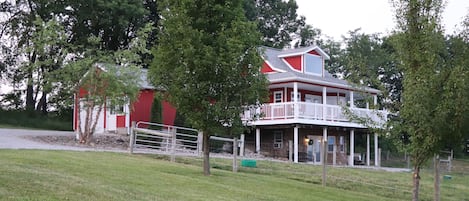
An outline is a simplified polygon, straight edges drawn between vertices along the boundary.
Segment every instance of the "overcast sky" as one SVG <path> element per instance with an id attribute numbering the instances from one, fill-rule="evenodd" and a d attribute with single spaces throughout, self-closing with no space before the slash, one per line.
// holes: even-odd
<path id="1" fill-rule="evenodd" d="M 296 0 L 298 7 L 298 14 L 306 17 L 307 23 L 312 25 L 313 27 L 321 29 L 323 34 L 330 36 L 337 40 L 341 39 L 341 35 L 346 35 L 349 30 L 353 30 L 360 27 L 364 33 L 389 33 L 396 26 L 392 7 L 388 0 Z M 455 26 L 460 24 L 463 18 L 469 11 L 469 0 L 448 0 L 448 3 L 443 14 L 443 23 L 447 34 L 453 33 Z"/>

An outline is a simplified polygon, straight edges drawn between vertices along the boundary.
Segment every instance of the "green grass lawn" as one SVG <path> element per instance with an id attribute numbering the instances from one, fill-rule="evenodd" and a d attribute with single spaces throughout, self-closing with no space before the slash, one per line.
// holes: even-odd
<path id="1" fill-rule="evenodd" d="M 0 200 L 410 200 L 410 194 L 404 191 L 411 185 L 410 173 L 392 173 L 358 169 L 328 168 L 328 187 L 322 187 L 320 183 L 320 167 L 316 166 L 258 161 L 258 168 L 241 168 L 239 173 L 233 173 L 224 169 L 229 169 L 230 160 L 212 159 L 212 176 L 207 177 L 202 175 L 201 166 L 201 160 L 197 158 L 177 158 L 178 163 L 167 162 L 164 157 L 151 155 L 132 155 L 117 153 L 20 150 L 0 150 Z M 463 200 L 469 198 L 469 175 L 465 174 L 453 175 L 453 180 L 442 182 L 442 200 Z M 422 200 L 431 200 L 432 193 L 430 173 L 424 173 L 422 184 Z"/>

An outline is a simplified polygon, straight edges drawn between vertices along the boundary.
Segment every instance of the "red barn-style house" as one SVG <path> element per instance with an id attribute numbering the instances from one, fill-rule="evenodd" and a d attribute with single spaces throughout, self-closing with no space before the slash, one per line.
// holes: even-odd
<path id="1" fill-rule="evenodd" d="M 386 120 L 386 112 L 370 108 L 377 108 L 377 95 L 381 92 L 376 89 L 365 87 L 358 87 L 338 78 L 334 78 L 325 68 L 325 62 L 329 57 L 318 45 L 295 49 L 283 50 L 266 47 L 261 48 L 264 52 L 264 61 L 261 72 L 265 74 L 269 81 L 270 101 L 258 107 L 244 112 L 243 117 L 249 126 L 253 127 L 252 133 L 246 135 L 245 144 L 246 149 L 264 155 L 283 158 L 290 158 L 295 162 L 322 163 L 325 155 L 323 150 L 327 151 L 326 158 L 328 164 L 353 166 L 357 161 L 362 164 L 370 165 L 371 149 L 370 134 L 374 135 L 374 165 L 379 166 L 378 145 L 378 137 L 376 133 L 370 133 L 368 126 L 351 119 L 366 118 L 380 127 Z M 355 153 L 355 136 L 366 138 L 366 153 Z M 324 141 L 327 147 L 322 146 Z"/>
<path id="2" fill-rule="evenodd" d="M 387 111 L 372 109 L 377 107 L 377 95 L 381 92 L 376 89 L 365 87 L 359 87 L 334 77 L 325 70 L 325 61 L 330 58 L 319 46 L 312 46 L 302 48 L 283 50 L 266 47 L 262 47 L 264 62 L 260 72 L 265 74 L 269 82 L 270 100 L 259 107 L 250 109 L 241 114 L 247 125 L 253 127 L 252 132 L 245 135 L 245 153 L 253 152 L 267 156 L 281 158 L 291 158 L 295 163 L 302 162 L 320 164 L 326 159 L 326 163 L 334 165 L 353 165 L 358 162 L 367 165 L 371 164 L 370 158 L 374 158 L 374 165 L 379 166 L 378 136 L 360 121 L 354 120 L 356 117 L 365 118 L 377 128 L 386 122 Z M 120 130 L 127 131 L 131 121 L 149 121 L 153 96 L 156 91 L 147 81 L 147 72 L 143 69 L 140 87 L 140 94 L 137 102 L 112 108 L 106 107 L 100 118 L 96 132 L 116 132 Z M 163 102 L 163 123 L 173 125 L 176 111 L 169 103 Z M 355 152 L 355 136 L 365 140 L 366 151 Z M 78 111 L 74 111 L 74 128 L 77 129 Z M 75 99 L 75 105 L 79 104 L 82 93 L 78 93 Z M 374 142 L 370 144 L 370 134 L 374 137 Z M 372 155 L 371 144 L 374 149 Z"/>
<path id="3" fill-rule="evenodd" d="M 142 68 L 141 77 L 139 82 L 140 88 L 138 99 L 134 102 L 115 106 L 105 105 L 99 116 L 96 128 L 95 133 L 129 133 L 132 120 L 133 121 L 141 121 L 150 122 L 152 104 L 154 100 L 154 95 L 159 92 L 147 81 L 147 70 Z M 78 131 L 78 125 L 85 121 L 85 112 L 83 109 L 80 116 L 77 108 L 84 108 L 77 105 L 80 104 L 80 99 L 84 97 L 86 91 L 80 88 L 79 93 L 75 94 L 74 101 L 74 112 L 73 125 L 74 131 Z M 176 114 L 176 109 L 173 107 L 166 101 L 162 101 L 162 118 L 163 122 L 157 122 L 173 126 Z M 101 70 L 104 70 L 102 65 L 96 64 L 95 67 Z"/>

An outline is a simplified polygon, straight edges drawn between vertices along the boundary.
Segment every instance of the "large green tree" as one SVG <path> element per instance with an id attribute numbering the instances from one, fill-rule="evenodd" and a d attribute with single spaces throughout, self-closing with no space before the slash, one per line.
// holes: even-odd
<path id="1" fill-rule="evenodd" d="M 292 41 L 297 38 L 302 38 L 301 43 L 307 43 L 306 36 L 313 34 L 314 36 L 318 30 L 311 27 L 307 27 L 305 24 L 305 18 L 298 16 L 297 11 L 298 7 L 295 0 L 290 0 L 286 1 L 282 0 L 244 0 L 244 4 L 245 14 L 248 19 L 249 20 L 257 22 L 258 30 L 261 32 L 262 36 L 263 45 L 270 47 L 280 48 L 289 47 Z"/>
<path id="2" fill-rule="evenodd" d="M 155 86 L 161 86 L 167 91 L 169 100 L 177 109 L 196 128 L 203 131 L 204 175 L 210 175 L 209 154 L 209 137 L 217 130 L 228 128 L 234 133 L 241 132 L 242 124 L 240 116 L 244 106 L 254 105 L 262 101 L 267 92 L 267 82 L 264 76 L 260 73 L 261 59 L 258 47 L 261 37 L 254 24 L 246 19 L 243 7 L 243 0 L 220 1 L 210 0 L 185 0 L 177 1 L 165 0 L 161 5 L 161 23 L 162 29 L 158 39 L 158 45 L 154 52 L 155 59 L 150 69 L 150 76 Z"/>
<path id="3" fill-rule="evenodd" d="M 465 115 L 468 111 L 467 100 L 467 63 L 449 62 L 454 58 L 448 57 L 445 41 L 440 24 L 440 20 L 444 2 L 440 0 L 394 0 L 399 31 L 397 42 L 397 51 L 402 64 L 403 80 L 402 106 L 400 113 L 402 120 L 402 129 L 408 134 L 410 143 L 409 147 L 411 154 L 414 172 L 413 177 L 413 200 L 418 200 L 420 181 L 420 169 L 425 162 L 439 152 L 445 145 L 455 143 L 455 139 L 461 141 Z M 435 199 L 438 200 L 438 189 L 436 189 Z M 455 58 L 463 59 L 460 55 Z"/>
<path id="4" fill-rule="evenodd" d="M 109 1 L 99 0 L 68 0 L 58 1 L 36 0 L 20 0 L 16 1 L 2 1 L 0 8 L 4 20 L 0 22 L 1 38 L 9 43 L 3 43 L 0 60 L 0 71 L 7 72 L 7 76 L 3 76 L 16 88 L 24 88 L 26 109 L 30 110 L 37 109 L 46 112 L 49 102 L 53 99 L 55 108 L 62 108 L 70 106 L 69 100 L 71 95 L 69 90 L 62 90 L 63 84 L 54 85 L 54 90 L 50 90 L 51 83 L 47 79 L 51 73 L 65 65 L 63 57 L 68 58 L 83 54 L 91 48 L 98 50 L 111 51 L 128 48 L 132 39 L 136 37 L 137 31 L 150 21 L 156 22 L 159 18 L 156 8 L 157 0 L 132 1 L 124 0 Z M 44 31 L 55 35 L 62 33 L 66 35 L 55 38 L 59 40 L 36 40 L 43 36 Z M 42 27 L 52 20 L 62 25 L 59 29 Z M 148 47 L 154 44 L 149 42 L 156 37 L 157 29 L 153 29 L 151 36 L 147 42 Z M 89 41 L 90 36 L 99 38 L 100 45 L 96 45 Z M 150 54 L 138 53 L 144 56 L 142 63 L 151 59 Z M 55 65 L 45 61 L 55 61 Z M 49 45 L 43 45 L 49 41 Z M 48 47 L 47 51 L 42 47 Z"/>

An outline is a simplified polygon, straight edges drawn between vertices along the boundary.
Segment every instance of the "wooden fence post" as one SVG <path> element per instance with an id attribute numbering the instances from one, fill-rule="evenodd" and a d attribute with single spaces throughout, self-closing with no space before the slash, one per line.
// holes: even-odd
<path id="1" fill-rule="evenodd" d="M 244 153 L 245 141 L 245 135 L 243 134 L 241 134 L 240 139 L 241 143 L 240 145 L 240 149 L 239 156 L 244 157 Z"/>
<path id="2" fill-rule="evenodd" d="M 203 132 L 199 131 L 198 133 L 197 144 L 197 148 L 198 156 L 202 156 L 203 146 L 202 147 L 203 143 Z"/>
<path id="3" fill-rule="evenodd" d="M 238 147 L 238 140 L 239 139 L 235 138 L 233 140 L 233 172 L 237 172 L 238 169 L 237 164 Z"/>
<path id="4" fill-rule="evenodd" d="M 170 126 L 171 130 L 171 153 L 170 151 L 171 155 L 171 162 L 175 162 L 175 156 L 176 140 L 176 128 L 172 127 L 172 129 Z"/>
<path id="5" fill-rule="evenodd" d="M 326 172 L 327 156 L 327 139 L 323 139 L 323 143 L 322 141 L 323 147 L 323 162 L 322 166 L 323 164 L 322 177 L 322 186 L 325 187 L 326 185 Z"/>
<path id="6" fill-rule="evenodd" d="M 129 148 L 130 154 L 133 154 L 133 152 L 135 141 L 135 133 L 134 129 L 136 125 L 136 122 L 134 121 L 131 122 L 130 137 Z"/>

